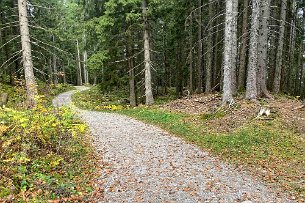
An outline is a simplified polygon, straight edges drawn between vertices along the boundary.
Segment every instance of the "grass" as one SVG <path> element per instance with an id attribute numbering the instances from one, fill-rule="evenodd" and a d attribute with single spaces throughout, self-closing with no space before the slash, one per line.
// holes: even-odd
<path id="1" fill-rule="evenodd" d="M 6 108 L 0 108 L 0 202 L 53 202 L 66 201 L 75 202 L 88 200 L 95 189 L 94 182 L 98 168 L 96 155 L 92 148 L 90 135 L 87 131 L 87 126 L 78 120 L 70 109 L 66 108 L 55 109 L 49 106 L 51 100 L 55 94 L 71 89 L 71 87 L 58 86 L 59 89 L 52 87 L 46 91 L 45 87 L 39 90 L 48 93 L 47 100 L 46 97 L 39 97 L 37 106 L 33 109 L 25 109 L 21 107 L 15 108 L 22 101 L 23 95 L 20 89 L 20 94 L 15 94 L 13 90 L 20 88 L 1 85 L 2 91 L 10 93 L 10 102 Z"/>
<path id="2" fill-rule="evenodd" d="M 190 142 L 220 157 L 224 160 L 235 165 L 244 167 L 254 175 L 259 177 L 269 183 L 276 184 L 294 195 L 301 200 L 305 197 L 304 171 L 305 165 L 305 154 L 304 150 L 305 142 L 294 130 L 286 127 L 281 120 L 277 119 L 270 121 L 266 121 L 254 120 L 240 128 L 230 133 L 213 133 L 209 131 L 206 125 L 206 121 L 222 118 L 224 114 L 222 111 L 212 114 L 197 116 L 168 111 L 155 106 L 147 107 L 125 108 L 117 111 L 117 112 L 160 127 L 165 130 Z M 86 99 L 82 102 L 89 101 L 90 105 L 90 109 L 95 109 L 94 105 L 99 103 L 90 103 L 90 101 L 99 101 L 92 95 L 98 95 L 98 93 L 89 95 L 88 92 L 82 92 L 75 96 L 74 101 L 79 107 L 85 107 L 79 103 L 79 96 Z"/>

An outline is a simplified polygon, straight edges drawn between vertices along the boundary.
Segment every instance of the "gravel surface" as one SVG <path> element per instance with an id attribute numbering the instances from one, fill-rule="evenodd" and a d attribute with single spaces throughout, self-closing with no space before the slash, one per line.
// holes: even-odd
<path id="1" fill-rule="evenodd" d="M 99 202 L 168 202 L 191 203 L 196 202 L 221 203 L 242 202 L 248 200 L 253 203 L 260 202 L 264 203 L 271 202 L 279 203 L 294 202 L 285 198 L 282 194 L 278 194 L 258 180 L 244 172 L 240 170 L 228 165 L 213 157 L 208 153 L 176 137 L 172 136 L 158 128 L 143 123 L 127 117 L 116 114 L 82 110 L 76 109 L 80 117 L 88 124 L 95 139 L 97 149 L 102 153 L 103 161 L 107 163 L 101 176 L 100 180 L 105 190 L 105 198 Z M 72 91 L 59 95 L 53 102 L 55 106 L 68 105 L 71 101 L 70 97 L 76 91 Z M 78 87 L 79 91 L 87 89 L 82 87 Z"/>

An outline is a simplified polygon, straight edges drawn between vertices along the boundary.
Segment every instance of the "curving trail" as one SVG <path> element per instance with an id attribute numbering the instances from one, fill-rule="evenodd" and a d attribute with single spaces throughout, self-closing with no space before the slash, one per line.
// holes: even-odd
<path id="1" fill-rule="evenodd" d="M 155 127 L 143 123 L 127 117 L 116 114 L 82 110 L 76 109 L 80 117 L 88 124 L 95 139 L 97 149 L 103 153 L 103 161 L 108 163 L 100 177 L 101 181 L 105 190 L 105 198 L 99 202 L 167 202 L 190 203 L 196 202 L 217 203 L 225 203 L 242 202 L 248 200 L 253 203 L 260 202 L 264 203 L 271 202 L 279 203 L 294 202 L 285 198 L 282 194 L 277 194 L 261 182 L 244 172 L 234 168 L 224 163 L 198 148 Z M 71 103 L 71 96 L 76 91 L 72 91 L 61 94 L 52 102 L 56 106 L 67 105 Z M 83 87 L 76 87 L 81 91 L 88 88 Z"/>

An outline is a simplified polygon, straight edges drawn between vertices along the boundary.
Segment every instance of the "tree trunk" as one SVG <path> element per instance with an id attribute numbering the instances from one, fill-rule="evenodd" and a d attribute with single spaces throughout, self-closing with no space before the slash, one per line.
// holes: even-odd
<path id="1" fill-rule="evenodd" d="M 303 42 L 300 46 L 299 51 L 298 65 L 299 71 L 299 83 L 298 81 L 299 94 L 304 100 L 304 93 L 305 89 L 302 85 L 304 76 L 304 55 L 305 45 Z M 303 26 L 302 35 L 303 37 L 305 34 L 305 8 L 303 8 L 303 25 L 301 24 Z M 303 87 L 304 89 L 304 90 L 302 89 Z"/>
<path id="2" fill-rule="evenodd" d="M 53 69 L 52 64 L 53 66 L 52 61 L 52 57 L 49 58 L 48 71 L 48 83 L 51 84 L 53 83 Z"/>
<path id="3" fill-rule="evenodd" d="M 182 56 L 181 43 L 182 39 L 178 39 L 176 50 L 176 68 L 175 72 L 176 74 L 175 80 L 176 92 L 176 96 L 177 98 L 181 98 L 183 93 L 183 79 L 182 64 L 182 60 L 181 62 Z"/>
<path id="4" fill-rule="evenodd" d="M 257 98 L 257 78 L 258 50 L 258 43 L 259 15 L 259 10 L 260 0 L 253 0 L 252 3 L 252 11 L 251 28 L 250 39 L 249 60 L 248 71 L 247 78 L 246 95 L 246 99 L 252 100 L 256 100 Z"/>
<path id="5" fill-rule="evenodd" d="M 76 43 L 77 47 L 77 57 L 76 61 L 77 75 L 77 84 L 78 86 L 82 86 L 82 77 L 81 62 L 80 55 L 79 42 L 80 41 L 76 40 L 77 44 Z"/>
<path id="6" fill-rule="evenodd" d="M 202 0 L 199 0 L 198 9 L 198 56 L 197 73 L 197 88 L 196 92 L 199 93 L 203 92 L 202 91 L 203 79 L 202 81 L 203 76 L 202 57 L 202 45 L 203 47 L 202 38 L 202 4 Z"/>
<path id="7" fill-rule="evenodd" d="M 144 37 L 143 35 L 144 41 L 144 51 L 145 71 L 145 91 L 146 101 L 146 105 L 152 105 L 154 102 L 153 94 L 152 89 L 152 84 L 151 67 L 151 63 L 150 46 L 150 42 L 148 26 L 147 13 L 147 0 L 143 0 L 142 5 L 143 12 L 144 26 Z"/>
<path id="8" fill-rule="evenodd" d="M 298 67 L 298 72 L 295 80 L 295 84 L 296 88 L 295 95 L 301 95 L 302 87 L 303 76 L 304 72 L 303 61 L 304 45 L 300 45 L 299 52 L 297 67 Z"/>
<path id="9" fill-rule="evenodd" d="M 18 0 L 19 17 L 20 29 L 21 40 L 22 48 L 22 54 L 24 70 L 27 93 L 27 101 L 30 108 L 35 106 L 36 105 L 35 96 L 38 94 L 36 84 L 33 68 L 32 56 L 31 51 L 31 46 L 29 29 L 28 25 L 27 10 L 27 1 L 25 0 Z"/>
<path id="10" fill-rule="evenodd" d="M 57 58 L 55 54 L 52 54 L 52 60 L 53 66 L 52 64 L 53 68 L 53 80 L 54 80 L 53 82 L 56 87 L 58 84 L 58 75 L 57 62 Z M 55 38 L 53 34 L 52 37 L 52 41 L 55 42 Z"/>
<path id="11" fill-rule="evenodd" d="M 52 59 L 53 57 L 53 71 L 54 75 L 53 73 L 54 77 L 54 85 L 57 86 L 58 84 L 58 74 L 57 63 L 57 59 L 55 54 L 54 53 Z"/>
<path id="12" fill-rule="evenodd" d="M 233 13 L 232 32 L 232 48 L 232 57 L 231 61 L 232 65 L 231 76 L 232 77 L 231 84 L 232 94 L 236 94 L 237 90 L 237 78 L 236 74 L 237 58 L 237 29 L 238 11 L 238 0 L 233 0 Z"/>
<path id="13" fill-rule="evenodd" d="M 223 80 L 222 75 L 222 53 L 220 53 L 219 48 L 220 47 L 222 47 L 222 42 L 221 44 L 222 38 L 222 29 L 220 25 L 223 19 L 219 17 L 216 22 L 216 26 L 217 26 L 215 30 L 216 30 L 215 43 L 214 41 L 215 46 L 214 48 L 214 52 L 213 79 L 213 86 L 216 87 L 218 86 L 220 90 L 221 89 L 222 89 Z M 219 10 L 222 9 L 222 6 L 221 6 L 218 1 L 217 5 L 217 9 L 215 10 Z"/>
<path id="14" fill-rule="evenodd" d="M 227 0 L 226 3 L 226 14 L 225 23 L 226 21 L 225 27 L 224 56 L 224 71 L 223 76 L 224 74 L 223 85 L 223 101 L 224 103 L 228 103 L 233 101 L 232 90 L 232 47 L 233 45 L 232 40 L 233 18 L 234 20 L 233 11 L 233 1 L 235 0 Z"/>
<path id="15" fill-rule="evenodd" d="M 267 76 L 268 48 L 268 36 L 269 30 L 268 25 L 269 27 L 270 10 L 270 6 L 271 0 L 268 0 L 261 2 L 260 19 L 259 35 L 258 44 L 258 62 L 257 89 L 258 95 L 259 97 L 263 96 L 268 98 L 272 98 L 268 91 L 267 88 Z"/>
<path id="16" fill-rule="evenodd" d="M 86 49 L 83 53 L 83 68 L 84 80 L 85 84 L 89 84 L 89 77 L 87 68 L 87 64 L 86 64 L 88 59 L 88 55 Z"/>
<path id="17" fill-rule="evenodd" d="M 129 74 L 129 89 L 130 97 L 129 95 L 130 102 L 130 106 L 135 107 L 136 105 L 136 98 L 135 81 L 135 76 L 134 63 L 134 59 L 129 57 L 133 56 L 133 52 L 129 45 L 128 44 L 127 49 L 128 64 Z"/>
<path id="18" fill-rule="evenodd" d="M 273 92 L 275 93 L 279 93 L 280 89 L 281 79 L 282 70 L 283 58 L 283 49 L 285 33 L 286 16 L 287 4 L 287 0 L 282 0 L 281 11 L 281 20 L 279 34 L 278 44 L 278 48 L 276 58 L 276 62 L 274 78 L 273 87 Z"/>
<path id="19" fill-rule="evenodd" d="M 292 16 L 290 27 L 290 31 L 289 54 L 289 65 L 288 63 L 289 70 L 289 74 L 287 79 L 286 80 L 286 87 L 288 92 L 294 92 L 295 87 L 294 84 L 295 84 L 293 80 L 290 79 L 290 77 L 295 77 L 297 73 L 298 67 L 296 66 L 295 59 L 296 32 L 296 24 L 297 8 L 297 4 L 296 0 L 293 0 L 291 4 Z"/>
<path id="20" fill-rule="evenodd" d="M 63 83 L 66 84 L 67 84 L 66 70 L 65 65 L 63 65 Z"/>
<path id="21" fill-rule="evenodd" d="M 247 54 L 248 28 L 248 12 L 249 0 L 244 0 L 243 13 L 242 32 L 241 42 L 240 59 L 239 69 L 238 80 L 238 90 L 242 90 L 245 86 L 246 76 L 246 64 Z"/>
<path id="22" fill-rule="evenodd" d="M 189 90 L 191 95 L 193 92 L 193 47 L 192 49 L 193 45 L 193 14 L 191 14 L 190 19 L 190 23 L 189 30 L 190 28 L 189 37 L 189 41 L 190 45 L 189 43 L 190 48 L 189 57 Z"/>
<path id="23" fill-rule="evenodd" d="M 206 74 L 206 86 L 205 90 L 206 92 L 210 92 L 212 87 L 212 69 L 213 51 L 213 29 L 209 29 L 208 36 L 207 49 L 208 49 L 207 53 L 207 57 Z M 209 18 L 212 19 L 214 14 L 213 7 L 213 0 L 209 0 Z M 214 26 L 212 25 L 214 24 L 210 23 L 210 27 Z"/>

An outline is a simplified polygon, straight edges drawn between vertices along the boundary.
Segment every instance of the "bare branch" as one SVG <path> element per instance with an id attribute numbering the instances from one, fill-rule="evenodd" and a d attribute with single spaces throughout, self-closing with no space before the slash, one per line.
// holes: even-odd
<path id="1" fill-rule="evenodd" d="M 1 49 L 9 43 L 16 39 L 20 37 L 20 35 L 17 36 L 11 39 L 7 42 L 3 44 L 0 48 Z"/>

